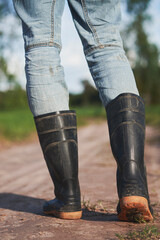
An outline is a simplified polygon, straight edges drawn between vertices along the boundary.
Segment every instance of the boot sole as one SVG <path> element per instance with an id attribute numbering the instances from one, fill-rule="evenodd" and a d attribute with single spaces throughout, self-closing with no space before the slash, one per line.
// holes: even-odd
<path id="1" fill-rule="evenodd" d="M 147 221 L 152 221 L 153 219 L 153 217 L 149 209 L 148 202 L 146 198 L 138 196 L 127 196 L 129 197 L 124 197 L 121 199 L 120 200 L 120 207 L 121 211 L 118 215 L 119 220 L 124 221 L 140 222 Z"/>
<path id="2" fill-rule="evenodd" d="M 49 211 L 51 212 L 44 211 L 45 214 L 49 215 L 53 215 L 61 219 L 65 219 L 72 220 L 80 219 L 82 216 L 82 211 L 72 212 L 65 212 L 53 211 Z"/>

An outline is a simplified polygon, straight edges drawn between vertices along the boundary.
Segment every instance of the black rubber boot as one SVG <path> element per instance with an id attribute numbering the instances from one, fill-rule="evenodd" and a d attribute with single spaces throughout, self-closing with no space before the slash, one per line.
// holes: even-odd
<path id="1" fill-rule="evenodd" d="M 117 207 L 118 217 L 120 220 L 127 221 L 149 221 L 153 219 L 152 214 L 152 210 L 150 206 L 146 175 L 146 170 L 144 162 L 144 152 L 145 130 L 145 110 L 144 103 L 143 99 L 139 96 L 134 94 L 129 93 L 121 94 L 109 103 L 106 108 L 109 129 L 110 139 L 111 146 L 113 154 L 117 162 L 117 186 L 119 199 L 119 203 Z"/>
<path id="2" fill-rule="evenodd" d="M 82 216 L 80 196 L 80 191 L 78 177 L 78 159 L 77 136 L 77 132 L 76 115 L 75 111 L 71 111 L 63 111 L 51 113 L 35 117 L 35 122 L 41 146 L 52 180 L 54 184 L 54 190 L 56 198 L 53 200 L 46 202 L 43 209 L 45 214 L 51 214 L 64 219 L 78 219 Z"/>

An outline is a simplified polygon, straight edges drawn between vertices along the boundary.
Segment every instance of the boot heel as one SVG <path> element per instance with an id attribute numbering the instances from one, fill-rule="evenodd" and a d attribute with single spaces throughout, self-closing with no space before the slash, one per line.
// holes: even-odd
<path id="1" fill-rule="evenodd" d="M 138 196 L 127 196 L 129 197 L 124 197 L 120 199 L 120 206 L 121 210 L 119 214 L 118 215 L 119 220 L 124 221 L 137 221 L 135 222 L 149 221 L 153 220 L 152 214 L 151 213 L 149 209 L 148 202 L 146 198 Z"/>
<path id="2" fill-rule="evenodd" d="M 44 211 L 44 213 L 51 215 L 53 215 L 61 219 L 73 220 L 80 219 L 82 216 L 82 211 L 72 212 L 66 212 L 52 211 L 49 213 Z"/>

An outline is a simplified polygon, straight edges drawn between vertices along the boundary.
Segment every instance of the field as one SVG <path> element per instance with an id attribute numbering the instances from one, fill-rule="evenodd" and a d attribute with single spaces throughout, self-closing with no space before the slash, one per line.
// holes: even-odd
<path id="1" fill-rule="evenodd" d="M 21 141 L 25 139 L 35 132 L 35 130 L 34 121 L 29 109 L 28 108 L 26 109 L 22 109 L 10 111 L 1 111 L 0 114 L 0 139 L 6 139 L 9 141 Z M 77 118 L 78 126 L 82 126 L 92 122 L 96 123 L 100 121 L 105 121 L 106 117 L 106 114 L 104 108 L 99 106 L 88 106 L 84 107 L 79 107 L 73 108 L 76 110 L 77 114 Z M 156 126 L 160 127 L 160 105 L 156 105 L 158 106 L 147 106 L 146 109 L 146 123 L 149 125 Z"/>

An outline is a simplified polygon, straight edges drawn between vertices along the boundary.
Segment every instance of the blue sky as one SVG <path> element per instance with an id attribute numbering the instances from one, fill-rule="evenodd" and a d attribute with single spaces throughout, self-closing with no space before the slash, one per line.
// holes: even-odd
<path id="1" fill-rule="evenodd" d="M 65 78 L 70 92 L 77 93 L 83 90 L 81 84 L 81 80 L 85 79 L 89 79 L 93 83 L 91 76 L 88 69 L 86 61 L 84 57 L 81 43 L 78 35 L 74 26 L 70 12 L 68 8 L 67 4 L 66 4 L 62 20 L 62 40 L 63 48 L 61 54 L 62 65 L 64 66 L 65 74 Z M 9 57 L 10 61 L 9 68 L 11 72 L 16 74 L 19 80 L 24 87 L 25 85 L 24 62 L 24 58 L 23 41 L 21 37 L 17 42 L 17 46 L 15 46 L 12 56 Z M 151 23 L 147 26 L 147 30 L 149 34 L 149 37 L 151 41 L 156 43 L 160 49 L 160 0 L 152 0 L 149 10 L 150 15 L 151 14 L 153 19 Z M 123 27 L 125 25 L 129 18 L 124 9 L 122 4 L 122 22 L 121 26 Z M 22 33 L 20 28 L 17 30 L 19 35 Z M 13 21 L 11 19 L 9 22 Z"/>

